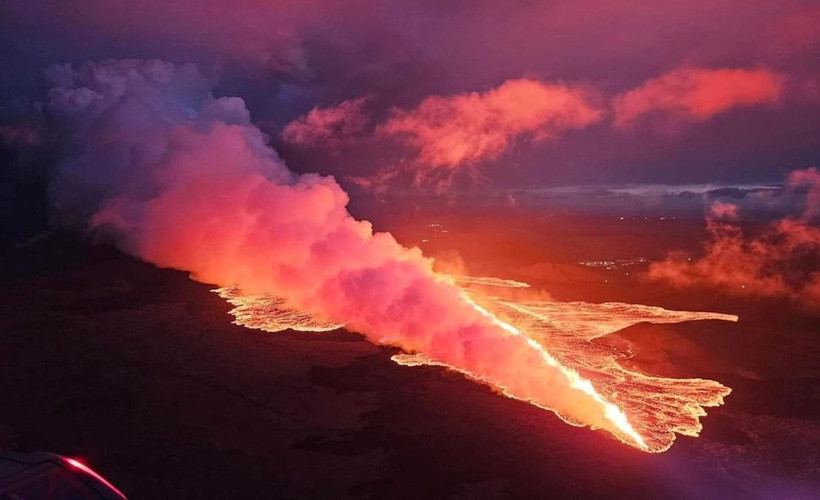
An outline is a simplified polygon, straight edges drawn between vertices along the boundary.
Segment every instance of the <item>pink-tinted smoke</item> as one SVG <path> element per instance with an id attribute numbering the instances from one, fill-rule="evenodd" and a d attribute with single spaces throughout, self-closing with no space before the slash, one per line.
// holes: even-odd
<path id="1" fill-rule="evenodd" d="M 713 204 L 707 218 L 707 228 L 712 238 L 704 245 L 704 255 L 698 259 L 684 254 L 672 254 L 664 261 L 652 264 L 649 271 L 650 277 L 683 287 L 700 286 L 715 286 L 734 294 L 786 298 L 814 310 L 820 308 L 820 228 L 815 224 L 820 213 L 820 172 L 815 168 L 793 171 L 787 178 L 786 189 L 804 194 L 805 206 L 801 216 L 784 218 L 771 224 L 759 234 L 747 237 L 738 223 L 739 211 L 737 206 L 720 202 Z"/>
<path id="2" fill-rule="evenodd" d="M 62 163 L 51 188 L 55 203 L 65 211 L 88 214 L 91 230 L 109 233 L 123 250 L 160 266 L 188 271 L 199 281 L 220 285 L 237 285 L 247 294 L 274 293 L 295 308 L 357 330 L 373 342 L 424 354 L 504 387 L 511 395 L 555 409 L 574 420 L 614 431 L 610 409 L 589 394 L 587 386 L 572 385 L 563 371 L 525 336 L 514 334 L 469 302 L 449 279 L 432 271 L 432 262 L 417 249 L 404 248 L 389 233 L 374 233 L 370 223 L 354 219 L 345 209 L 349 198 L 332 177 L 297 175 L 289 171 L 258 129 L 251 124 L 242 99 L 211 97 L 194 68 L 155 61 L 108 61 L 87 65 L 78 71 L 65 66 L 58 70 L 46 106 L 70 128 L 73 155 Z"/>

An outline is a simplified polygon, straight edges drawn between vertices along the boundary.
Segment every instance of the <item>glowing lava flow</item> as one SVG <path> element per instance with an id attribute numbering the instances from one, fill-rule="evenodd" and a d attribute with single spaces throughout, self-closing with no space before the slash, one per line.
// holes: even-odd
<path id="1" fill-rule="evenodd" d="M 645 442 L 648 452 L 662 452 L 668 450 L 674 442 L 676 434 L 698 436 L 702 428 L 699 418 L 707 414 L 702 408 L 720 406 L 731 389 L 715 381 L 702 379 L 680 379 L 652 376 L 625 369 L 617 360 L 627 358 L 632 354 L 599 343 L 594 340 L 641 322 L 664 323 L 704 320 L 737 321 L 737 316 L 710 312 L 671 311 L 657 307 L 636 304 L 536 301 L 511 301 L 467 291 L 470 296 L 484 304 L 508 322 L 516 325 L 529 339 L 545 348 L 560 364 L 583 374 L 583 378 L 593 382 L 596 392 L 629 417 L 628 421 Z M 420 354 L 401 354 L 393 358 L 401 364 L 415 366 L 427 364 L 442 364 Z M 556 411 L 563 420 L 571 424 L 577 423 Z"/>
<path id="2" fill-rule="evenodd" d="M 288 306 L 283 299 L 271 296 L 255 297 L 243 296 L 237 287 L 225 287 L 215 291 L 235 307 L 229 313 L 235 317 L 235 324 L 249 328 L 273 332 L 283 331 L 288 329 L 306 332 L 320 332 L 331 331 L 343 327 L 343 325 L 318 319 L 308 314 Z"/>
<path id="3" fill-rule="evenodd" d="M 455 282 L 460 285 L 480 285 L 507 288 L 528 288 L 531 286 L 527 283 L 511 280 L 492 277 L 481 277 L 459 276 L 454 278 Z"/>
<path id="4" fill-rule="evenodd" d="M 467 287 L 474 284 L 505 288 L 523 288 L 528 284 L 493 278 L 460 277 L 455 280 L 463 286 L 461 295 L 477 311 L 509 334 L 523 337 L 529 346 L 541 355 L 547 364 L 557 369 L 571 387 L 584 393 L 603 408 L 605 417 L 612 426 L 605 428 L 624 443 L 647 452 L 662 452 L 668 450 L 678 434 L 697 436 L 702 428 L 699 418 L 705 414 L 704 407 L 719 406 L 731 390 L 716 381 L 700 379 L 679 379 L 651 376 L 624 369 L 617 361 L 630 355 L 599 343 L 594 340 L 640 322 L 667 323 L 701 320 L 738 321 L 736 316 L 717 313 L 676 311 L 638 304 L 535 301 L 512 301 L 481 293 Z M 327 331 L 344 326 L 319 319 L 289 307 L 282 299 L 270 296 L 243 296 L 237 288 L 223 288 L 215 291 L 236 307 L 231 312 L 237 325 L 273 332 L 289 329 L 303 331 Z M 409 353 L 392 356 L 393 361 L 406 366 L 435 365 L 458 371 L 473 380 L 489 385 L 508 397 L 519 399 L 502 385 L 478 373 L 473 373 L 440 361 L 423 353 Z M 526 400 L 531 404 L 554 412 L 568 424 L 580 426 L 586 424 L 533 400 Z"/>
<path id="5" fill-rule="evenodd" d="M 527 338 L 528 344 L 542 355 L 549 365 L 558 368 L 570 383 L 570 386 L 585 393 L 598 403 L 605 407 L 605 417 L 618 429 L 632 440 L 634 445 L 643 450 L 647 450 L 647 446 L 643 439 L 630 424 L 625 414 L 617 407 L 603 398 L 594 388 L 591 382 L 581 377 L 575 370 L 565 367 L 560 363 L 540 344 L 531 338 Z M 496 316 L 477 304 L 465 293 L 464 297 L 477 311 L 489 318 L 500 327 L 514 335 L 523 336 L 519 329 L 501 320 Z M 504 388 L 499 387 L 505 394 L 510 395 Z M 394 358 L 394 361 L 401 363 Z"/>

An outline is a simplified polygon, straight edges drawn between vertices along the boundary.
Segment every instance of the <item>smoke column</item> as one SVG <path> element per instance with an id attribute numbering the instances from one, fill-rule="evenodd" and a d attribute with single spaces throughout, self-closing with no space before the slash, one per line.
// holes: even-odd
<path id="1" fill-rule="evenodd" d="M 424 354 L 504 388 L 509 395 L 556 410 L 578 422 L 608 430 L 630 445 L 642 444 L 620 411 L 597 394 L 589 383 L 559 364 L 539 346 L 467 299 L 450 278 L 436 274 L 418 249 L 403 248 L 389 233 L 374 233 L 370 222 L 355 220 L 347 211 L 348 196 L 332 178 L 315 175 L 297 175 L 289 171 L 258 128 L 251 124 L 249 112 L 240 98 L 213 98 L 206 80 L 192 65 L 177 66 L 160 61 L 113 60 L 85 64 L 79 71 L 63 65 L 46 72 L 52 86 L 43 108 L 66 134 L 65 158 L 59 165 L 50 189 L 53 201 L 66 224 L 80 224 L 111 237 L 123 251 L 160 266 L 188 271 L 198 281 L 224 286 L 233 284 L 248 294 L 274 293 L 294 308 L 357 331 L 375 343 L 397 346 L 407 352 Z"/>

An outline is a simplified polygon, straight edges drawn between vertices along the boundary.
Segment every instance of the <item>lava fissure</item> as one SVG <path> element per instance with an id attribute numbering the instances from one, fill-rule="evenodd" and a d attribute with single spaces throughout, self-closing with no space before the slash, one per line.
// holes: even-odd
<path id="1" fill-rule="evenodd" d="M 651 376 L 624 368 L 618 361 L 629 354 L 591 341 L 640 322 L 663 323 L 704 320 L 737 321 L 737 316 L 710 312 L 672 311 L 658 307 L 633 304 L 538 301 L 513 301 L 462 287 L 462 298 L 509 335 L 522 336 L 531 348 L 541 354 L 545 363 L 557 369 L 571 387 L 592 399 L 602 408 L 609 425 L 602 426 L 623 442 L 646 452 L 664 452 L 673 444 L 676 434 L 698 436 L 702 428 L 699 418 L 706 415 L 704 407 L 720 406 L 731 389 L 717 382 L 703 379 L 679 379 Z M 236 307 L 231 311 L 237 324 L 272 332 L 288 329 L 303 331 L 323 331 L 343 326 L 314 319 L 309 315 L 287 307 L 282 299 L 271 296 L 243 296 L 236 287 L 228 287 L 216 291 Z M 438 359 L 430 353 L 398 353 L 390 359 L 404 366 L 435 365 L 458 371 L 470 379 L 490 386 L 505 396 L 526 401 L 541 408 L 555 412 L 565 422 L 576 426 L 589 424 L 536 398 L 524 398 L 487 374 L 466 369 Z M 458 277 L 460 284 L 507 287 L 507 279 Z M 512 282 L 514 288 L 524 288 L 520 282 Z"/>

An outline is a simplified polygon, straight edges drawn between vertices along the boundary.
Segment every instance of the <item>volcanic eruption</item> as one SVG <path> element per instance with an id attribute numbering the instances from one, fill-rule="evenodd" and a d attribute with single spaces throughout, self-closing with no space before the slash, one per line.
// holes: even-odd
<path id="1" fill-rule="evenodd" d="M 702 405 L 719 404 L 728 389 L 712 381 L 701 381 L 712 393 L 705 401 L 689 397 L 683 386 L 698 395 L 700 381 L 677 383 L 620 372 L 622 383 L 606 383 L 604 391 L 578 372 L 588 351 L 590 335 L 580 349 L 561 351 L 561 344 L 553 344 L 554 330 L 565 332 L 539 304 L 510 304 L 470 291 L 452 277 L 433 271 L 433 262 L 418 249 L 401 246 L 389 233 L 374 232 L 371 223 L 354 219 L 347 210 L 348 196 L 332 177 L 291 172 L 255 126 L 241 98 L 212 96 L 207 79 L 193 65 L 177 65 L 157 60 L 106 60 L 73 68 L 65 64 L 47 71 L 51 87 L 43 106 L 50 123 L 61 137 L 61 160 L 49 189 L 63 222 L 112 240 L 124 251 L 156 265 L 187 271 L 195 280 L 224 287 L 221 293 L 245 312 L 255 307 L 242 297 L 264 297 L 264 307 L 275 305 L 278 324 L 317 331 L 343 325 L 374 343 L 398 347 L 408 355 L 395 358 L 402 364 L 421 362 L 446 365 L 513 397 L 556 412 L 569 422 L 607 430 L 623 442 L 645 451 L 667 450 L 676 433 L 697 434 Z M 685 426 L 672 419 L 653 429 L 636 409 L 643 401 L 617 395 L 617 387 L 643 387 L 642 391 L 670 391 L 675 408 L 688 407 Z M 651 318 L 698 319 L 698 314 L 628 309 L 633 323 L 648 314 Z M 264 318 L 256 324 L 240 316 L 243 325 L 266 326 Z"/>

